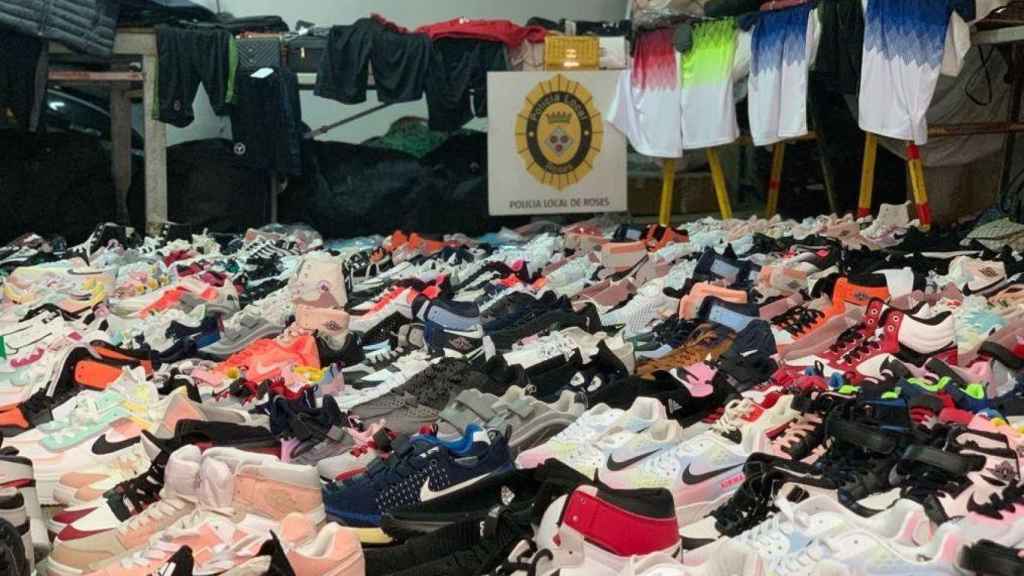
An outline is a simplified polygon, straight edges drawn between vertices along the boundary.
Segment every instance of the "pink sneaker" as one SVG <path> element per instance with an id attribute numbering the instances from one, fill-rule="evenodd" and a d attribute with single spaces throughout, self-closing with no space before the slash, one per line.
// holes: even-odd
<path id="1" fill-rule="evenodd" d="M 360 541 L 353 531 L 334 523 L 329 523 L 317 532 L 316 526 L 309 517 L 303 514 L 290 514 L 281 522 L 281 534 L 288 561 L 296 576 L 362 576 L 365 572 L 365 562 Z"/>

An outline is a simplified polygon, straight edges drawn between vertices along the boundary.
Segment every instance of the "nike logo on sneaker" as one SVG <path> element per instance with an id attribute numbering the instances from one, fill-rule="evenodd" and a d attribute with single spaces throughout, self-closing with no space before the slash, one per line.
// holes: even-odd
<path id="1" fill-rule="evenodd" d="M 609 456 L 607 463 L 608 470 L 614 472 L 620 471 L 631 466 L 644 459 L 656 453 L 658 451 L 651 451 L 619 462 L 615 461 L 613 456 Z"/>
<path id="2" fill-rule="evenodd" d="M 691 473 L 691 465 L 687 466 L 683 473 L 682 480 L 685 485 L 697 485 L 735 469 L 744 465 L 741 463 L 726 467 L 715 469 L 704 473 L 696 474 Z"/>
<path id="3" fill-rule="evenodd" d="M 130 447 L 139 442 L 139 437 L 129 438 L 123 441 L 113 442 L 108 441 L 105 435 L 98 438 L 92 447 L 92 452 L 97 455 L 107 455 L 112 454 Z"/>
<path id="4" fill-rule="evenodd" d="M 430 479 L 428 478 L 421 487 L 420 494 L 420 501 L 425 502 L 450 494 L 457 492 L 463 489 L 483 480 L 490 475 L 483 475 L 448 487 L 444 489 L 436 491 L 430 488 Z"/>

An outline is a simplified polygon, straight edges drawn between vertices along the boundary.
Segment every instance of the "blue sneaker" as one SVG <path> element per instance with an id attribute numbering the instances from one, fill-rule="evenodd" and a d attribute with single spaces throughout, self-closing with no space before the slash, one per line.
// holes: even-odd
<path id="1" fill-rule="evenodd" d="M 503 474 L 513 469 L 513 459 L 504 435 L 495 431 L 486 431 L 472 424 L 461 439 L 453 442 L 445 442 L 432 435 L 414 435 L 406 445 L 397 447 L 390 459 L 374 461 L 363 475 L 324 486 L 323 497 L 329 519 L 354 529 L 364 544 L 385 544 L 392 541 L 380 527 L 382 515 L 387 512 L 421 504 L 459 491 L 495 475 Z"/>

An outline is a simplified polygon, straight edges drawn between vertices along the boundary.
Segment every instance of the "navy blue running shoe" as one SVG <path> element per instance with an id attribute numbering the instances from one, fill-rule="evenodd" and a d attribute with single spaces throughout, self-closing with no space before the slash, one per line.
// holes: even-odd
<path id="1" fill-rule="evenodd" d="M 405 446 L 398 446 L 388 459 L 374 461 L 364 474 L 353 478 L 328 484 L 324 488 L 323 497 L 329 519 L 354 529 L 364 544 L 384 544 L 392 541 L 381 528 L 381 518 L 384 513 L 418 505 L 459 492 L 491 477 L 507 473 L 513 469 L 513 459 L 504 435 L 495 431 L 486 431 L 472 424 L 462 438 L 453 442 L 445 442 L 432 435 L 417 435 L 412 437 Z"/>

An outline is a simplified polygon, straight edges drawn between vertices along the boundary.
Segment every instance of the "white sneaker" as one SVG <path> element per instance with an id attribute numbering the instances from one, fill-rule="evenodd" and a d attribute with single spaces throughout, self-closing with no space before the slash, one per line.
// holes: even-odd
<path id="1" fill-rule="evenodd" d="M 579 445 L 575 451 L 558 459 L 589 478 L 593 478 L 599 469 L 605 465 L 610 457 L 628 445 L 632 447 L 650 448 L 652 444 L 651 439 L 663 439 L 673 436 L 673 432 L 681 434 L 678 425 L 667 420 L 666 409 L 662 403 L 654 399 L 641 397 L 636 399 L 632 407 L 602 435 L 593 441 Z M 650 434 L 645 433 L 653 428 L 658 428 Z"/>
<path id="2" fill-rule="evenodd" d="M 744 480 L 743 467 L 751 453 L 767 450 L 770 443 L 768 433 L 773 433 L 798 417 L 799 413 L 791 408 L 792 395 L 776 398 L 772 407 L 764 406 L 749 398 L 730 401 L 720 419 L 707 431 L 671 448 L 657 451 L 620 470 L 603 473 L 600 480 L 613 488 L 658 487 L 670 490 L 675 501 L 680 526 L 686 526 L 701 519 L 726 501 Z"/>
<path id="3" fill-rule="evenodd" d="M 521 567 L 510 573 L 515 576 L 619 576 L 634 557 L 660 556 L 679 557 L 680 541 L 669 495 L 663 491 L 604 491 L 592 486 L 580 486 L 569 495 L 556 499 L 544 513 L 532 543 L 522 541 L 514 547 L 508 559 L 511 565 Z"/>

